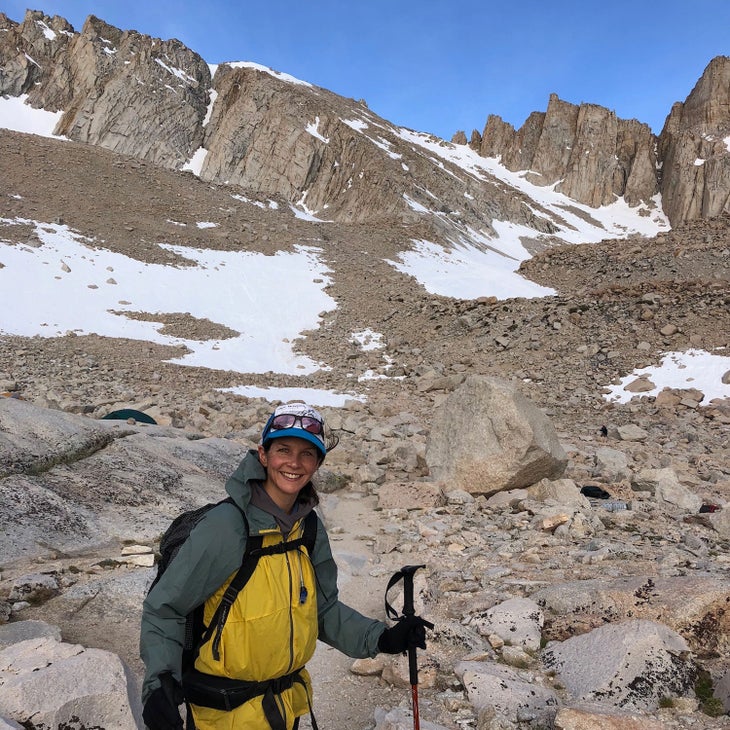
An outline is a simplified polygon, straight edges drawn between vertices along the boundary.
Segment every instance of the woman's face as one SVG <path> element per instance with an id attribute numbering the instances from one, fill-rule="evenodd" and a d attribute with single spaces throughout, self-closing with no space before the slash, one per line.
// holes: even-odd
<path id="1" fill-rule="evenodd" d="M 272 440 L 267 452 L 262 445 L 258 447 L 260 463 L 266 468 L 267 477 L 263 488 L 277 505 L 288 512 L 291 510 L 301 489 L 309 482 L 319 466 L 320 454 L 316 447 L 307 440 L 295 437 L 281 437 Z"/>

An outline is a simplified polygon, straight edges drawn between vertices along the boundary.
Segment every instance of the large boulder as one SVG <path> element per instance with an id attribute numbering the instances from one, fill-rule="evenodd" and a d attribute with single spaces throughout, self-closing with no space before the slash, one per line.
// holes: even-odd
<path id="1" fill-rule="evenodd" d="M 114 436 L 102 423 L 89 419 L 85 419 L 60 411 L 40 408 L 20 399 L 4 398 L 0 400 L 0 479 L 11 474 L 37 474 L 47 470 L 58 464 L 75 462 L 103 448 L 113 440 Z"/>
<path id="2" fill-rule="evenodd" d="M 555 717 L 554 724 L 555 730 L 599 730 L 665 730 L 666 726 L 663 721 L 656 720 L 646 716 L 622 712 L 608 712 L 594 707 L 592 708 L 562 708 Z"/>
<path id="3" fill-rule="evenodd" d="M 476 627 L 480 634 L 486 636 L 494 634 L 501 638 L 505 643 L 532 651 L 536 651 L 540 648 L 541 638 L 541 631 L 544 620 L 542 609 L 533 601 L 527 598 L 511 598 L 489 609 L 482 614 L 475 616 L 472 625 Z"/>
<path id="4" fill-rule="evenodd" d="M 546 633 L 551 639 L 574 635 L 582 626 L 632 618 L 657 620 L 681 634 L 693 650 L 703 654 L 726 654 L 730 648 L 730 617 L 727 607 L 730 602 L 730 583 L 727 579 L 709 575 L 669 576 L 629 576 L 611 579 L 602 578 L 564 582 L 539 589 L 530 596 L 546 612 Z"/>
<path id="5" fill-rule="evenodd" d="M 498 718 L 503 721 L 517 721 L 535 727 L 548 727 L 555 715 L 560 703 L 558 696 L 550 687 L 541 686 L 514 669 L 493 662 L 461 661 L 455 666 L 454 671 L 464 686 L 469 699 L 480 718 Z"/>
<path id="6" fill-rule="evenodd" d="M 114 421 L 96 420 L 41 407 L 16 399 L 0 398 L 0 553 L 5 561 L 37 556 L 48 552 L 84 550 L 125 539 L 137 542 L 149 542 L 161 534 L 175 516 L 183 510 L 225 497 L 223 484 L 245 453 L 245 446 L 232 440 L 219 438 L 195 438 L 181 429 Z"/>
<path id="7" fill-rule="evenodd" d="M 661 501 L 691 512 L 698 512 L 702 503 L 702 499 L 687 488 L 682 485 L 673 469 L 669 468 L 643 469 L 631 480 L 632 489 L 636 491 L 648 491 Z"/>
<path id="8" fill-rule="evenodd" d="M 561 643 L 551 642 L 542 653 L 542 659 L 547 669 L 555 671 L 572 700 L 580 702 L 596 702 L 639 711 L 655 711 L 664 697 L 686 696 L 692 694 L 697 671 L 687 644 L 681 636 L 662 624 L 646 620 L 634 620 L 604 626 Z"/>
<path id="9" fill-rule="evenodd" d="M 137 730 L 141 725 L 141 709 L 137 684 L 120 658 L 111 652 L 62 642 L 51 636 L 40 636 L 15 643 L 0 650 L 0 716 L 27 726 L 57 728 L 64 727 L 98 727 L 107 730 Z"/>
<path id="10" fill-rule="evenodd" d="M 0 650 L 17 643 L 31 639 L 46 638 L 51 638 L 57 641 L 61 641 L 61 632 L 58 627 L 47 623 L 43 621 L 31 620 L 19 621 L 7 624 L 0 624 Z"/>
<path id="11" fill-rule="evenodd" d="M 556 432 L 547 416 L 507 381 L 489 377 L 470 375 L 435 411 L 426 457 L 432 477 L 456 489 L 462 489 L 471 493 L 489 495 L 505 490 L 527 487 L 545 478 L 556 479 L 562 475 L 567 463 L 567 457 L 559 442 Z"/>

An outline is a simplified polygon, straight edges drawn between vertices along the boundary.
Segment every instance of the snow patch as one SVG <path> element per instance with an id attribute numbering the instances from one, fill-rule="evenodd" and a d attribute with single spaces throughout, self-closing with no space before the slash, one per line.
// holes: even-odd
<path id="1" fill-rule="evenodd" d="M 185 171 L 190 171 L 194 174 L 199 177 L 205 160 L 209 151 L 203 147 L 199 147 L 190 159 L 180 168 Z"/>
<path id="2" fill-rule="evenodd" d="M 36 109 L 27 104 L 28 95 L 24 94 L 17 97 L 0 97 L 0 127 L 14 131 L 58 139 L 68 140 L 67 138 L 53 134 L 53 130 L 63 115 L 63 111 L 49 112 L 42 109 Z"/>
<path id="3" fill-rule="evenodd" d="M 327 144 L 329 144 L 329 139 L 324 137 L 319 131 L 320 118 L 317 116 L 314 123 L 311 123 L 306 126 L 306 131 L 314 137 L 318 139 Z"/>
<path id="4" fill-rule="evenodd" d="M 41 245 L 35 248 L 16 241 L 0 241 L 0 333 L 28 337 L 57 337 L 71 332 L 146 341 L 186 348 L 187 353 L 170 361 L 178 364 L 245 373 L 273 372 L 303 376 L 326 367 L 293 351 L 292 342 L 320 324 L 320 313 L 336 309 L 336 303 L 324 290 L 330 283 L 329 270 L 320 257 L 321 249 L 295 244 L 293 252 L 279 252 L 273 256 L 244 251 L 218 251 L 160 244 L 163 248 L 186 259 L 188 266 L 150 265 L 98 246 L 66 226 L 16 218 L 0 220 L 4 225 L 31 225 Z M 141 311 L 151 315 L 186 312 L 195 318 L 210 320 L 239 334 L 227 339 L 197 341 L 165 334 L 162 322 L 138 320 L 125 315 Z M 276 307 L 270 306 L 266 294 L 281 288 L 285 281 L 287 296 L 279 298 Z"/>
<path id="5" fill-rule="evenodd" d="M 367 329 L 352 333 L 351 337 L 360 347 L 364 351 L 370 351 L 384 348 L 384 344 L 382 340 L 383 335 L 368 328 Z"/>
<path id="6" fill-rule="evenodd" d="M 58 34 L 50 28 L 44 21 L 40 20 L 36 20 L 36 24 L 42 29 L 43 34 L 47 40 L 55 40 Z"/>
<path id="7" fill-rule="evenodd" d="M 669 352 L 664 354 L 659 364 L 636 370 L 626 376 L 617 384 L 609 386 L 609 392 L 604 396 L 606 400 L 627 403 L 634 397 L 647 396 L 657 396 L 664 388 L 681 389 L 697 389 L 706 395 L 702 405 L 707 405 L 713 398 L 730 398 L 730 385 L 722 382 L 723 375 L 730 370 L 730 357 L 695 349 L 691 349 L 686 352 Z M 638 393 L 633 393 L 625 390 L 626 386 L 642 376 L 655 385 L 654 389 Z"/>
<path id="8" fill-rule="evenodd" d="M 279 72 L 260 64 L 252 62 L 245 62 L 226 62 L 226 65 L 232 68 L 251 68 L 268 74 L 280 80 L 295 84 L 313 88 L 313 85 L 305 81 L 303 81 L 285 73 Z"/>

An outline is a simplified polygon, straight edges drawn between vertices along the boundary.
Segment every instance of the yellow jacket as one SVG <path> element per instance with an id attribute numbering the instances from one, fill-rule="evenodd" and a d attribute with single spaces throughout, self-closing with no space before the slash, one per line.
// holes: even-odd
<path id="1" fill-rule="evenodd" d="M 239 680 L 259 682 L 283 676 L 303 667 L 314 653 L 318 631 L 316 588 L 314 570 L 305 547 L 295 551 L 262 556 L 252 576 L 233 604 L 224 626 L 219 647 L 219 660 L 214 659 L 211 640 L 201 647 L 195 666 L 199 672 Z M 192 706 L 196 729 L 201 730 L 238 730 L 242 728 L 269 728 L 262 709 L 262 695 L 230 711 Z M 275 697 L 289 729 L 295 718 L 309 712 L 311 703 L 311 682 L 305 669 L 301 674 L 304 683 L 296 683 Z M 233 575 L 205 603 L 204 622 L 209 624 Z M 281 531 L 273 531 L 264 535 L 263 548 L 282 541 Z M 302 525 L 300 520 L 288 538 L 293 539 L 301 535 Z"/>

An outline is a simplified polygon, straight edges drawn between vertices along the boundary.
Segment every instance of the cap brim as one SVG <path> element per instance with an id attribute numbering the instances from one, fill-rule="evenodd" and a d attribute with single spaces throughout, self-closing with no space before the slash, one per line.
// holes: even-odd
<path id="1" fill-rule="evenodd" d="M 300 428 L 289 428 L 269 432 L 264 440 L 264 444 L 276 438 L 289 437 L 296 437 L 310 442 L 318 449 L 322 456 L 326 456 L 326 448 L 323 442 L 313 434 L 311 434 L 305 430 Z"/>

